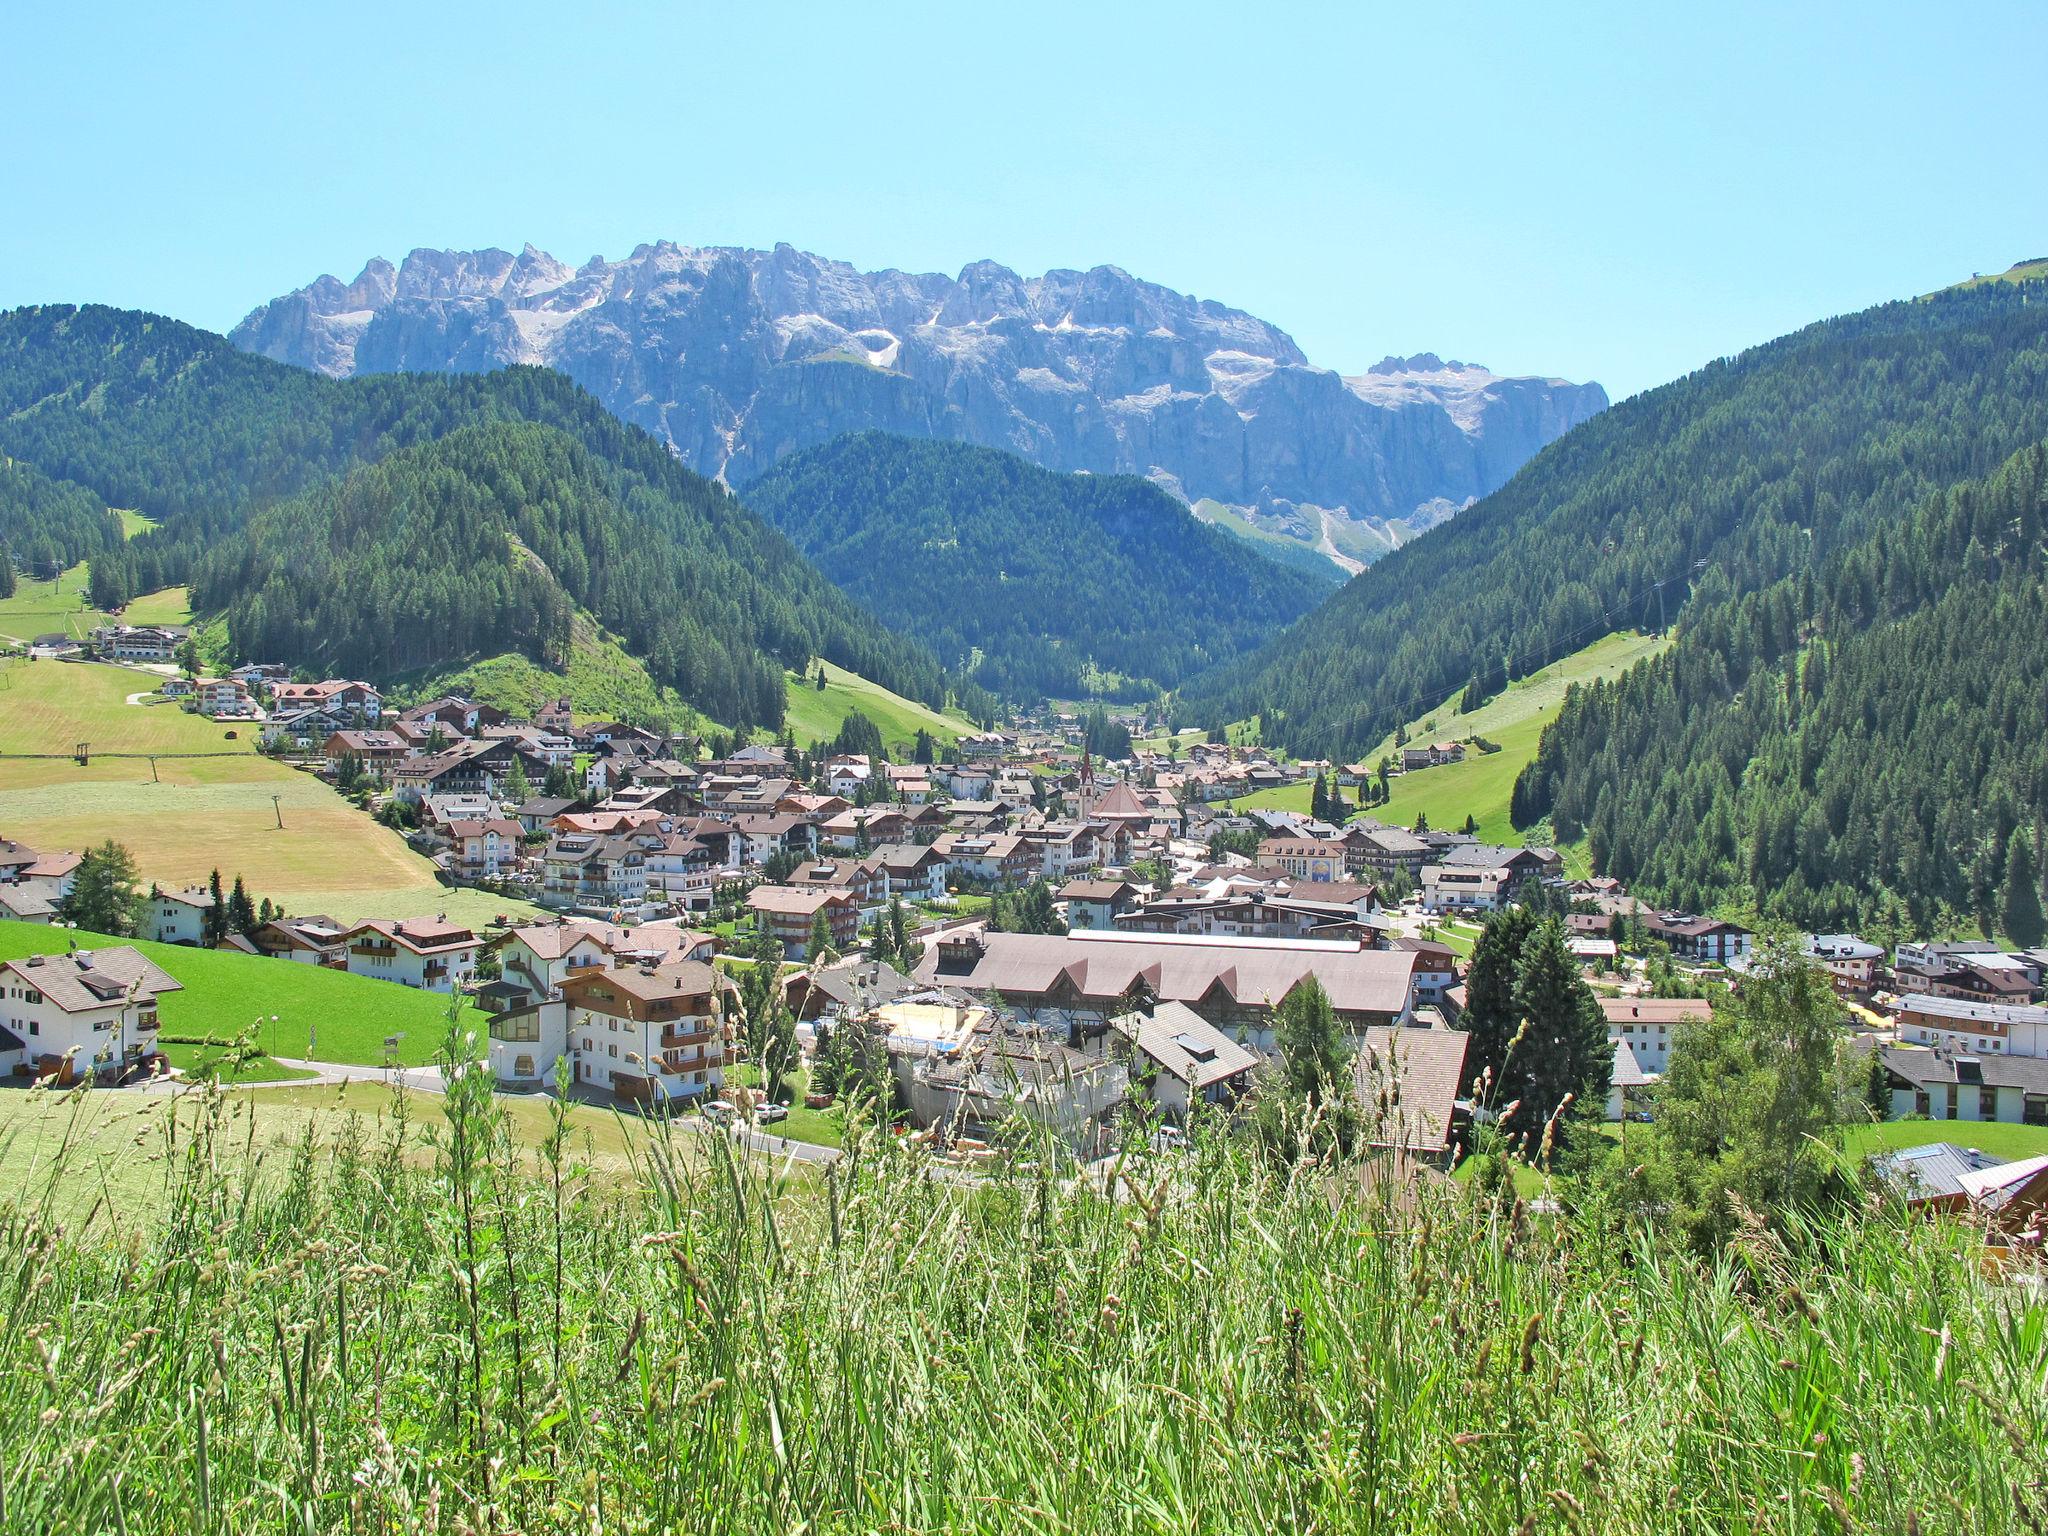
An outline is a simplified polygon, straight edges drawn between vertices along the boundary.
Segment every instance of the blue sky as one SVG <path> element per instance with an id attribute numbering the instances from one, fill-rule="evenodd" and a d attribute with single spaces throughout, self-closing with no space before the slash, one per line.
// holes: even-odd
<path id="1" fill-rule="evenodd" d="M 220 330 L 276 292 L 418 246 L 541 246 L 572 263 L 662 237 L 694 244 L 793 244 L 862 265 L 949 271 L 986 256 L 1026 272 L 1102 264 L 1247 309 L 1290 330 L 1314 361 L 1354 373 L 1387 354 L 1431 350 L 1509 371 L 1599 378 L 1618 397 L 1810 320 L 2048 253 L 2048 186 L 2038 119 L 2048 6 L 1978 4 L 1959 25 L 1933 6 L 1236 6 L 519 5 L 398 7 L 44 6 L 10 18 L 0 97 L 0 305 L 74 299 L 147 307 Z"/>

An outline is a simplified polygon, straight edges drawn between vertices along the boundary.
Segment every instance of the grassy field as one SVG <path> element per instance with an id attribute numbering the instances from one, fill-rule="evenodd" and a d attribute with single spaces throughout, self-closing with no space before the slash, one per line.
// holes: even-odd
<path id="1" fill-rule="evenodd" d="M 14 594 L 0 601 L 0 640 L 24 644 L 40 634 L 64 633 L 82 639 L 92 628 L 105 621 L 106 615 L 86 601 L 88 568 L 82 564 L 67 570 L 54 581 L 19 580 Z"/>
<path id="2" fill-rule="evenodd" d="M 1479 735 L 1499 744 L 1502 751 L 1485 755 L 1469 747 L 1465 761 L 1397 776 L 1390 781 L 1391 800 L 1370 813 L 1390 825 L 1411 826 L 1418 815 L 1426 815 L 1431 828 L 1456 829 L 1469 814 L 1477 819 L 1481 838 L 1513 844 L 1521 840 L 1508 818 L 1513 785 L 1522 768 L 1533 758 L 1543 727 L 1554 717 L 1569 685 L 1611 678 L 1668 647 L 1670 636 L 1612 635 L 1516 683 L 1471 715 L 1456 714 L 1455 699 L 1407 724 L 1410 741 L 1466 740 Z M 1362 760 L 1369 765 L 1396 751 L 1391 735 Z"/>
<path id="3" fill-rule="evenodd" d="M 111 837 L 133 851 L 144 878 L 168 885 L 202 882 L 215 867 L 296 913 L 325 912 L 345 919 L 442 913 L 476 923 L 498 913 L 531 914 L 532 906 L 438 884 L 430 863 L 314 777 L 255 754 L 249 725 L 229 730 L 167 702 L 127 703 L 155 679 L 130 669 L 89 664 L 20 660 L 0 663 L 0 752 L 67 754 L 83 740 L 95 754 L 84 768 L 69 757 L 0 760 L 0 831 L 37 849 L 78 850 Z M 112 752 L 219 752 L 226 756 L 148 760 L 97 755 Z"/>
<path id="4" fill-rule="evenodd" d="M 57 1214 L 75 1220 L 96 1206 L 99 1218 L 117 1226 L 148 1222 L 169 1172 L 164 1150 L 174 1132 L 182 1144 L 199 1112 L 198 1097 L 153 1091 L 76 1091 L 65 1094 L 0 1087 L 0 1204 L 24 1200 L 39 1190 L 60 1152 L 68 1170 Z M 273 1081 L 269 1086 L 237 1086 L 226 1096 L 224 1133 L 217 1143 L 243 1175 L 281 1174 L 308 1136 L 324 1149 L 357 1126 L 376 1139 L 393 1125 L 401 1102 L 411 1130 L 405 1161 L 412 1167 L 430 1166 L 433 1154 L 421 1137 L 442 1132 L 446 1124 L 443 1096 L 366 1082 L 300 1085 Z M 635 1157 L 643 1153 L 650 1133 L 644 1122 L 590 1106 L 570 1106 L 571 1154 L 593 1175 L 631 1182 Z M 498 1101 L 512 1139 L 527 1154 L 549 1135 L 550 1103 L 542 1098 L 508 1097 Z"/>
<path id="5" fill-rule="evenodd" d="M 186 626 L 193 622 L 188 589 L 182 586 L 167 588 L 135 598 L 121 612 L 121 622 L 136 625 L 161 625 Z"/>
<path id="6" fill-rule="evenodd" d="M 708 1136 L 654 1134 L 579 1113 L 566 1159 L 535 1157 L 547 1106 L 305 1088 L 213 1095 L 16 1095 L 0 1177 L 54 1204 L 0 1221 L 11 1325 L 0 1333 L 0 1410 L 11 1530 L 172 1532 L 720 1530 L 1031 1532 L 1687 1533 L 1992 1532 L 2041 1528 L 2048 1330 L 2032 1287 L 1984 1283 L 1968 1229 L 1854 1201 L 1701 1260 L 1653 1221 L 1623 1232 L 1574 1211 L 1509 1213 L 1452 1188 L 1274 1168 L 1243 1143 L 1208 1137 L 1170 1161 L 1135 1147 L 1106 1186 L 1023 1158 L 966 1191 L 913 1146 L 872 1136 L 827 1184 Z"/>
<path id="7" fill-rule="evenodd" d="M 578 721 L 621 719 L 633 723 L 665 721 L 684 729 L 704 730 L 709 723 L 675 693 L 658 685 L 639 661 L 584 614 L 574 620 L 569 661 L 565 671 L 555 671 L 515 652 L 399 677 L 392 686 L 405 696 L 427 698 L 442 693 L 458 693 L 526 719 L 566 694 Z"/>
<path id="8" fill-rule="evenodd" d="M 2038 258 L 2019 262 L 2001 272 L 1982 274 L 1951 286 L 1956 288 L 1969 289 L 1997 283 L 2013 283 L 2048 279 L 2048 258 Z"/>
<path id="9" fill-rule="evenodd" d="M 800 746 L 834 738 L 848 715 L 856 708 L 877 724 L 886 744 L 910 744 L 921 727 L 943 745 L 973 728 L 964 717 L 941 714 L 835 665 L 813 661 L 804 674 L 786 673 L 786 721 Z M 820 691 L 813 680 L 820 665 L 825 671 L 828 686 Z"/>
<path id="10" fill-rule="evenodd" d="M 184 985 L 183 991 L 166 996 L 160 1009 L 162 1032 L 169 1036 L 230 1042 L 253 1029 L 256 1045 L 266 1053 L 285 1057 L 370 1065 L 383 1063 L 385 1036 L 400 1035 L 399 1057 L 408 1065 L 429 1062 L 445 1035 L 448 998 L 394 983 L 298 963 L 90 934 L 46 926 L 0 921 L 0 959 L 61 950 L 74 938 L 83 949 L 130 943 Z M 487 1017 L 465 1001 L 462 1016 L 481 1032 Z"/>
<path id="11" fill-rule="evenodd" d="M 2048 1127 L 1988 1122 L 1916 1120 L 1899 1120 L 1848 1128 L 1845 1132 L 1845 1149 L 1853 1154 L 1860 1155 L 1946 1142 L 1977 1149 L 2008 1162 L 2048 1154 Z"/>

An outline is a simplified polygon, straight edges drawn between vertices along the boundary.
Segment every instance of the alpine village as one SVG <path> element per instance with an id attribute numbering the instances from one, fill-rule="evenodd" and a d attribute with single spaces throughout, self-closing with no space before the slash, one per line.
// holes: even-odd
<path id="1" fill-rule="evenodd" d="M 0 315 L 0 1531 L 2044 1532 L 2048 1517 L 2048 258 L 1812 321 L 1629 393 L 1414 354 L 1340 376 L 1267 321 L 1120 270 L 879 272 L 805 251 L 656 242 L 575 268 L 540 249 L 420 249 L 260 301 L 225 335 L 137 307 L 22 301 Z"/>

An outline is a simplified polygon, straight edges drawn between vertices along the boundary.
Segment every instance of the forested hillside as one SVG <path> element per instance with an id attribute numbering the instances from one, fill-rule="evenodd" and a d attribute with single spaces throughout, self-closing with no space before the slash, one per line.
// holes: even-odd
<path id="1" fill-rule="evenodd" d="M 92 556 L 120 547 L 123 536 L 119 518 L 107 510 L 106 502 L 81 486 L 51 478 L 24 461 L 0 458 L 0 584 L 11 581 L 10 555 L 25 570 L 45 578 Z"/>
<path id="2" fill-rule="evenodd" d="M 202 603 L 226 607 L 237 645 L 272 647 L 269 657 L 307 665 L 460 659 L 496 620 L 512 622 L 522 647 L 544 654 L 561 618 L 536 574 L 521 574 L 503 535 L 526 527 L 559 592 L 591 606 L 642 649 L 654 675 L 716 720 L 774 726 L 783 712 L 780 670 L 822 655 L 913 699 L 943 704 L 949 690 L 943 671 L 924 648 L 886 631 L 725 490 L 685 469 L 648 434 L 623 424 L 563 377 L 521 367 L 485 375 L 389 375 L 340 382 L 237 352 L 218 337 L 156 316 L 68 305 L 0 314 L 0 450 L 161 523 L 108 562 L 133 592 L 194 580 Z M 292 565 L 302 557 L 337 580 L 367 582 L 316 594 Z M 481 430 L 436 454 L 424 448 L 465 430 L 528 423 L 547 432 Z M 331 484 L 406 449 L 420 450 L 385 473 Z M 320 547 L 321 519 L 341 518 Z"/>
<path id="3" fill-rule="evenodd" d="M 1737 899 L 1811 926 L 1925 932 L 1963 918 L 2024 943 L 2040 942 L 2039 863 L 2048 811 L 2048 452 L 2039 444 L 2019 452 L 1993 475 L 1926 498 L 1903 523 L 1871 529 L 1817 564 L 1733 601 L 1700 610 L 1668 653 L 1613 682 L 1573 691 L 1515 790 L 1518 823 L 1553 815 L 1559 837 L 1587 836 L 1598 867 L 1689 908 Z"/>
<path id="4" fill-rule="evenodd" d="M 1330 584 L 1281 566 L 1197 520 L 1174 498 L 1140 477 L 1060 474 L 991 448 L 871 432 L 847 435 L 785 459 L 745 492 L 747 502 L 780 527 L 827 575 L 893 627 L 928 644 L 947 665 L 969 667 L 980 685 L 1008 698 L 1074 697 L 1096 690 L 1131 698 L 1174 686 L 1203 667 L 1239 654 L 1310 609 Z"/>
<path id="5" fill-rule="evenodd" d="M 1962 480 L 1990 475 L 2013 453 L 2048 436 L 2048 285 L 2030 282 L 1953 291 L 1822 322 L 1613 407 L 1553 443 L 1494 495 L 1365 571 L 1321 608 L 1240 663 L 1189 683 L 1190 712 L 1211 724 L 1258 714 L 1267 740 L 1306 754 L 1349 756 L 1476 678 L 1486 690 L 1625 625 L 1704 624 L 1709 615 L 1787 578 L 1816 577 L 1842 555 Z"/>

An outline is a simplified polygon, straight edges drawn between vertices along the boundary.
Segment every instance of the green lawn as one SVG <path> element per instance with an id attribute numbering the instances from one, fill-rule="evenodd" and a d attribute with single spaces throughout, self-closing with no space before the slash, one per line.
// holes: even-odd
<path id="1" fill-rule="evenodd" d="M 301 1081 L 318 1076 L 312 1070 L 283 1066 L 266 1055 L 258 1054 L 233 1064 L 227 1062 L 228 1048 L 217 1044 L 198 1044 L 182 1041 L 162 1041 L 159 1046 L 162 1055 L 188 1077 L 196 1079 L 217 1079 L 236 1085 Z"/>
<path id="2" fill-rule="evenodd" d="M 161 625 L 188 626 L 194 621 L 187 588 L 179 585 L 134 598 L 122 611 L 121 622 L 136 625 Z"/>
<path id="3" fill-rule="evenodd" d="M 973 728 L 964 717 L 938 713 L 917 702 L 904 698 L 852 672 L 814 660 L 803 674 L 786 673 L 786 721 L 800 746 L 835 738 L 847 716 L 856 708 L 877 724 L 886 743 L 892 746 L 911 743 L 921 727 L 943 745 Z M 828 686 L 820 691 L 814 681 L 818 667 L 823 664 Z"/>
<path id="4" fill-rule="evenodd" d="M 1945 1142 L 1977 1149 L 2008 1162 L 2048 1154 L 2048 1127 L 1992 1122 L 1915 1120 L 1901 1120 L 1849 1127 L 1844 1131 L 1845 1150 L 1855 1156 Z"/>
<path id="5" fill-rule="evenodd" d="M 165 997 L 159 1011 L 164 1034 L 231 1042 L 253 1029 L 256 1046 L 269 1055 L 368 1065 L 382 1063 L 386 1035 L 400 1035 L 399 1056 L 407 1065 L 430 1062 L 446 1033 L 449 998 L 392 983 L 298 963 L 81 933 L 40 925 L 0 921 L 0 959 L 60 951 L 74 938 L 85 949 L 130 943 L 182 984 L 184 990 Z M 464 1000 L 460 1017 L 482 1037 L 488 1016 Z M 316 1034 L 317 1053 L 308 1042 Z"/>

